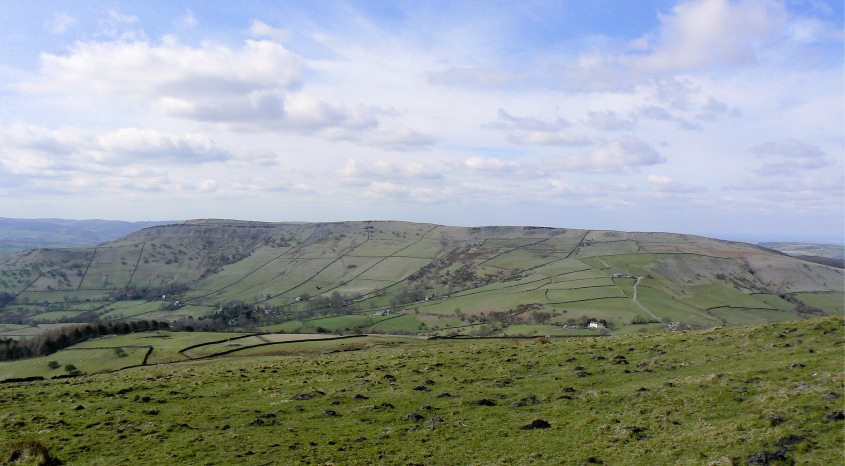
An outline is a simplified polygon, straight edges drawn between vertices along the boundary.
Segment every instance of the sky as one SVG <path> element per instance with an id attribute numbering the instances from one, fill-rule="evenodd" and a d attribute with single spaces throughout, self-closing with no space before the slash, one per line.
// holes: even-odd
<path id="1" fill-rule="evenodd" d="M 843 242 L 845 229 L 845 93 L 843 4 L 840 0 L 468 1 L 295 1 L 212 2 L 198 1 L 0 1 L 0 204 L 0 217 L 147 220 L 213 218 L 277 221 L 401 220 L 463 226 L 520 225 L 685 233 L 755 242 L 768 240 Z"/>

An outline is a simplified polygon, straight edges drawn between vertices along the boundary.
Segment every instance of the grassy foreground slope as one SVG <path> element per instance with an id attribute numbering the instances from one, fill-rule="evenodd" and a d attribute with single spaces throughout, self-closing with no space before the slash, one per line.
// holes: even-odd
<path id="1" fill-rule="evenodd" d="M 330 316 L 345 318 L 320 327 L 339 332 L 398 331 L 409 333 L 469 333 L 503 334 L 508 326 L 546 325 L 537 332 L 547 334 L 567 323 L 603 319 L 617 332 L 648 330 L 653 323 L 681 322 L 694 328 L 772 322 L 843 313 L 844 270 L 802 261 L 759 246 L 687 235 L 525 227 L 486 227 L 468 228 L 401 222 L 273 223 L 220 220 L 197 220 L 139 230 L 121 239 L 90 248 L 32 250 L 0 258 L 0 322 L 23 324 L 84 321 L 91 318 L 172 320 L 210 316 L 222 308 L 240 305 L 241 314 L 217 315 L 222 324 L 234 327 L 284 325 L 284 329 L 312 329 L 311 319 Z M 384 324 L 369 317 L 388 308 L 414 316 Z"/>
<path id="2" fill-rule="evenodd" d="M 843 321 L 830 317 L 795 322 L 703 331 L 558 340 L 543 344 L 529 340 L 395 341 L 376 342 L 353 352 L 215 359 L 139 368 L 62 380 L 5 384 L 0 402 L 0 446 L 30 439 L 43 442 L 54 456 L 68 464 L 294 464 L 298 463 L 389 464 L 579 464 L 601 462 L 608 464 L 744 464 L 763 457 L 812 464 L 843 464 Z"/>

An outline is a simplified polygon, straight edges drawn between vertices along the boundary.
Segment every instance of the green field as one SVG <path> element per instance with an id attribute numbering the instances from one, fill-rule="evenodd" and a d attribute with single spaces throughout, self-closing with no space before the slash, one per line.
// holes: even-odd
<path id="1" fill-rule="evenodd" d="M 0 412 L 0 455 L 6 459 L 11 444 L 28 439 L 43 442 L 51 455 L 68 464 L 265 464 L 269 463 L 402 464 L 594 464 L 746 464 L 764 452 L 778 452 L 782 464 L 842 464 L 845 459 L 841 393 L 845 392 L 845 374 L 842 369 L 843 319 L 825 318 L 745 328 L 603 337 L 555 338 L 543 345 L 532 339 L 436 340 L 373 338 L 283 344 L 260 348 L 276 355 L 260 355 L 255 347 L 232 357 L 137 368 L 67 379 L 4 384 Z M 134 351 L 121 358 L 110 350 L 66 350 L 51 357 L 106 369 L 113 359 L 138 359 Z M 107 338 L 114 343 L 140 340 L 137 335 Z M 47 359 L 29 362 L 46 368 Z M 547 428 L 524 429 L 531 424 Z"/>

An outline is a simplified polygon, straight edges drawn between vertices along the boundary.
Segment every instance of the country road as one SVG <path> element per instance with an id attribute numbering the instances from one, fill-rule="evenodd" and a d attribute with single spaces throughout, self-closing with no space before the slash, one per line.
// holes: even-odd
<path id="1" fill-rule="evenodd" d="M 633 294 L 632 301 L 644 311 L 652 317 L 663 325 L 668 329 L 672 330 L 672 328 L 649 310 L 647 308 L 637 301 L 637 287 L 642 277 L 637 276 L 635 284 L 633 286 Z"/>

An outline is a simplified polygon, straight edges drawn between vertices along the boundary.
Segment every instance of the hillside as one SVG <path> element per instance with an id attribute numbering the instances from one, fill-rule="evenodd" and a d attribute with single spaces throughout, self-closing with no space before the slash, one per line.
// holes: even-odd
<path id="1" fill-rule="evenodd" d="M 52 322 L 84 321 L 92 318 L 177 320 L 191 318 L 195 326 L 231 327 L 280 331 L 375 332 L 441 334 L 584 334 L 587 321 L 601 321 L 615 333 L 761 323 L 843 313 L 843 270 L 802 261 L 772 250 L 748 244 L 687 235 L 525 227 L 485 227 L 469 228 L 399 222 L 272 223 L 217 220 L 199 220 L 146 228 L 96 247 L 30 250 L 0 258 L 0 292 L 7 302 L 0 311 L 3 322 L 43 326 Z M 21 336 L 19 328 L 6 336 Z"/>
<path id="2" fill-rule="evenodd" d="M 666 334 L 542 340 L 479 339 L 426 341 L 412 338 L 361 338 L 263 347 L 264 354 L 154 365 L 74 378 L 3 384 L 0 402 L 0 458 L 43 452 L 68 464 L 684 464 L 843 464 L 843 422 L 842 319 L 832 317 L 780 324 Z M 101 351 L 102 370 L 112 370 L 117 359 L 138 365 L 148 345 L 162 362 L 179 356 L 177 349 L 215 337 L 207 334 L 149 333 L 95 340 L 46 358 L 65 364 Z M 49 371 L 47 360 L 31 360 L 29 366 Z"/>
<path id="3" fill-rule="evenodd" d="M 151 226 L 160 225 L 175 222 L 134 222 L 95 220 L 36 219 L 0 218 L 0 255 L 12 253 L 28 249 L 92 246 L 120 238 L 134 231 Z"/>

